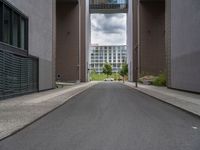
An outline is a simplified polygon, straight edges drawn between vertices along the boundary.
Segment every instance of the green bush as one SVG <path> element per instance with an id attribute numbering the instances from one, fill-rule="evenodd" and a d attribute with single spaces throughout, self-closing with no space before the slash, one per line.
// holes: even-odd
<path id="1" fill-rule="evenodd" d="M 159 86 L 166 86 L 167 80 L 167 78 L 165 74 L 161 74 L 157 77 L 156 78 L 152 83 L 152 85 Z"/>
<path id="2" fill-rule="evenodd" d="M 99 74 L 94 72 L 91 72 L 90 75 L 90 80 L 93 81 L 102 81 L 107 78 L 114 78 L 115 81 L 116 79 L 116 81 L 120 79 L 120 75 L 117 73 L 112 73 L 112 75 L 108 76 L 106 74 L 102 73 Z"/>

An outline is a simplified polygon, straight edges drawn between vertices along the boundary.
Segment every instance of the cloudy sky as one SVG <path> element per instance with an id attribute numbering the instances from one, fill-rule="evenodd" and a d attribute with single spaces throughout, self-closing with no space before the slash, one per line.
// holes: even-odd
<path id="1" fill-rule="evenodd" d="M 92 14 L 91 17 L 91 42 L 92 44 L 107 45 L 119 45 L 126 44 L 126 14 Z"/>

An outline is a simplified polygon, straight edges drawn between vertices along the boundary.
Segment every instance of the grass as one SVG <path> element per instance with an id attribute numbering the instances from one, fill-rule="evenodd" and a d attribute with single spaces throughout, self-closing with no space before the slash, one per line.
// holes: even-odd
<path id="1" fill-rule="evenodd" d="M 102 73 L 100 74 L 95 73 L 91 73 L 90 76 L 91 81 L 102 81 L 107 78 L 107 77 L 107 75 Z M 117 73 L 113 73 L 112 75 L 108 76 L 109 79 L 110 78 L 114 78 L 115 80 L 119 80 L 121 78 L 119 74 Z"/>

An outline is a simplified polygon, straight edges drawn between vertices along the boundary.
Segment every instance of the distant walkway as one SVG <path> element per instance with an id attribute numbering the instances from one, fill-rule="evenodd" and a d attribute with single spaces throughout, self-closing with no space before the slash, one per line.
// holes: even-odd
<path id="1" fill-rule="evenodd" d="M 124 85 L 116 82 L 106 82 L 98 84 L 82 93 L 72 98 L 61 107 L 60 107 L 16 134 L 0 142 L 0 149 L 3 150 L 199 150 L 200 146 L 200 119 L 194 115 L 192 115 L 174 107 Z"/>
<path id="2" fill-rule="evenodd" d="M 165 87 L 160 87 L 145 85 L 141 84 L 140 83 L 138 88 L 135 88 L 135 83 L 127 82 L 125 84 L 144 93 L 159 99 L 163 101 L 176 106 L 180 108 L 190 112 L 199 116 L 200 116 L 200 94 L 195 94 L 187 92 L 178 91 L 178 90 L 169 89 Z"/>

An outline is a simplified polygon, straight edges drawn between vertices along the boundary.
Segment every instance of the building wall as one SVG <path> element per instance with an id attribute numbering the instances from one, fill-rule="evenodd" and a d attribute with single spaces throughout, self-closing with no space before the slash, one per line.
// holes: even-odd
<path id="1" fill-rule="evenodd" d="M 141 2 L 140 7 L 140 34 L 141 32 L 140 39 L 140 73 L 143 74 L 151 74 L 156 75 L 160 73 L 165 71 L 166 66 L 165 51 L 165 3 L 163 2 Z"/>
<path id="2" fill-rule="evenodd" d="M 52 0 L 48 1 L 38 0 L 37 2 L 34 0 L 7 0 L 18 9 L 24 13 L 29 19 L 29 54 L 34 56 L 39 57 L 39 90 L 44 90 L 53 88 L 54 83 L 53 68 L 53 60 L 52 62 L 53 54 L 53 47 L 52 43 L 53 39 L 53 18 L 52 16 L 54 4 Z"/>
<path id="3" fill-rule="evenodd" d="M 79 19 L 80 17 L 80 31 L 79 35 L 80 39 L 80 61 L 79 65 L 80 69 L 80 81 L 83 82 L 87 82 L 88 80 L 88 55 L 90 35 L 89 25 L 89 0 L 79 0 L 80 14 Z"/>
<path id="4" fill-rule="evenodd" d="M 85 3 L 85 19 L 86 23 L 85 21 L 86 30 L 85 28 L 86 32 L 85 37 L 83 37 L 86 41 L 85 40 L 86 44 L 85 49 L 85 55 L 86 53 L 85 58 L 86 66 L 85 71 L 86 69 L 85 74 L 85 80 L 86 82 L 89 81 L 89 75 L 90 77 L 89 70 L 89 48 L 91 44 L 90 45 L 91 41 L 91 24 L 90 15 L 89 4 L 89 0 L 86 0 Z"/>
<path id="5" fill-rule="evenodd" d="M 139 43 L 138 38 L 138 28 L 139 30 L 138 21 L 138 16 L 137 12 L 138 12 L 137 2 L 138 1 L 134 0 L 133 1 L 131 0 L 132 1 L 132 6 L 133 12 L 132 10 L 133 16 L 132 14 L 133 24 L 133 31 L 132 29 L 133 38 L 132 40 L 133 44 L 132 55 L 133 53 L 132 60 L 132 67 L 133 81 L 136 81 L 138 76 L 138 59 L 139 61 L 138 52 Z"/>
<path id="6" fill-rule="evenodd" d="M 171 16 L 170 29 L 170 37 L 171 39 L 168 46 L 170 51 L 170 56 L 169 62 L 170 66 L 170 76 L 169 74 L 170 82 L 170 87 L 173 88 L 195 92 L 200 92 L 200 35 L 200 8 L 200 0 L 167 0 L 167 7 L 172 9 L 167 9 L 171 12 L 166 12 Z"/>
<path id="7" fill-rule="evenodd" d="M 57 3 L 57 31 L 56 58 L 56 68 L 57 80 L 65 82 L 78 81 L 79 79 L 79 5 L 76 3 L 72 3 L 61 2 Z"/>

